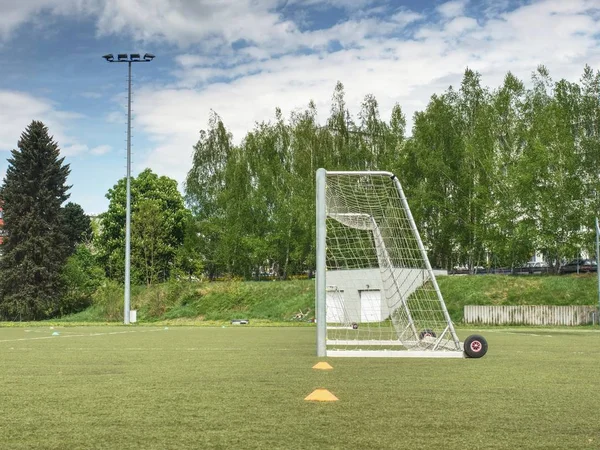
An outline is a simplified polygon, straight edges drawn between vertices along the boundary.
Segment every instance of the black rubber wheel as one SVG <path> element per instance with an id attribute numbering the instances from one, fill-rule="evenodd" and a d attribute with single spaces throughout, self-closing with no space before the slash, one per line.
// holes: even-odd
<path id="1" fill-rule="evenodd" d="M 421 340 L 425 338 L 426 337 L 436 337 L 436 333 L 433 330 L 429 329 L 424 329 L 419 333 L 419 337 Z"/>
<path id="2" fill-rule="evenodd" d="M 470 335 L 464 342 L 464 351 L 466 355 L 470 358 L 480 358 L 484 356 L 487 352 L 488 348 L 488 344 L 486 340 L 483 336 L 477 335 Z"/>
<path id="3" fill-rule="evenodd" d="M 358 323 L 352 323 L 352 329 L 356 330 L 357 328 L 358 330 Z"/>

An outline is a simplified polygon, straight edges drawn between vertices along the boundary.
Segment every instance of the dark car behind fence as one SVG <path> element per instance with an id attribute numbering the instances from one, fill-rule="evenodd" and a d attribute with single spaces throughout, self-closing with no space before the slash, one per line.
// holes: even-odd
<path id="1" fill-rule="evenodd" d="M 559 268 L 559 274 L 585 273 L 597 272 L 597 262 L 589 259 L 575 259 L 564 265 Z"/>

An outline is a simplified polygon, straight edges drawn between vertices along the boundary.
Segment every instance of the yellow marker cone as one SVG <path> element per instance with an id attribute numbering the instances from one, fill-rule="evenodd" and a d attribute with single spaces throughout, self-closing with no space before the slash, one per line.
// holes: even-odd
<path id="1" fill-rule="evenodd" d="M 306 401 L 316 401 L 325 402 L 338 401 L 338 398 L 326 389 L 317 389 L 314 391 L 305 398 Z"/>
<path id="2" fill-rule="evenodd" d="M 334 368 L 328 363 L 326 362 L 320 362 L 318 363 L 312 367 L 313 369 L 324 370 L 330 370 Z"/>

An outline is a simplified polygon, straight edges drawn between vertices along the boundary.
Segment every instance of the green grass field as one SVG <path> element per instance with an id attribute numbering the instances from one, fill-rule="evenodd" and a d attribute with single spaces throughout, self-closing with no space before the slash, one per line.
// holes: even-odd
<path id="1" fill-rule="evenodd" d="M 0 357 L 3 365 L 0 380 L 0 448 L 7 449 L 311 449 L 600 449 L 600 331 L 591 328 L 569 329 L 493 328 L 481 331 L 491 344 L 488 354 L 480 360 L 372 359 L 327 359 L 334 368 L 331 372 L 310 369 L 315 363 L 315 328 L 175 327 L 104 327 L 28 328 L 0 328 Z M 309 403 L 303 398 L 321 386 L 337 395 L 338 403 Z M 478 330 L 458 329 L 461 339 Z"/>

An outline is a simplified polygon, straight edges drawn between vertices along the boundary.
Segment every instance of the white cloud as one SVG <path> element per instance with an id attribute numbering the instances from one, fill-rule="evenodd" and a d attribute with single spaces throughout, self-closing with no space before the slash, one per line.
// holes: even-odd
<path id="1" fill-rule="evenodd" d="M 112 147 L 108 145 L 101 145 L 93 148 L 89 150 L 91 154 L 96 155 L 103 155 L 111 151 Z"/>
<path id="2" fill-rule="evenodd" d="M 89 147 L 75 138 L 69 133 L 68 128 L 73 122 L 84 117 L 79 114 L 58 109 L 53 103 L 46 99 L 35 97 L 27 93 L 15 91 L 0 90 L 0 151 L 9 151 L 16 148 L 22 133 L 33 120 L 42 121 L 48 128 L 49 132 L 59 146 L 62 156 L 72 156 L 89 152 Z"/>
<path id="3" fill-rule="evenodd" d="M 407 10 L 401 10 L 391 16 L 390 21 L 397 23 L 400 27 L 404 27 L 410 24 L 424 19 L 426 17 L 422 14 L 413 11 Z"/>
<path id="4" fill-rule="evenodd" d="M 0 24 L 0 40 L 6 41 L 17 28 L 42 16 L 86 16 L 96 18 L 98 36 L 128 34 L 136 40 L 150 43 L 165 42 L 185 46 L 192 44 L 199 45 L 206 49 L 224 46 L 241 39 L 263 44 L 268 43 L 275 39 L 281 39 L 298 29 L 292 21 L 282 20 L 275 8 L 281 4 L 281 0 L 221 0 L 217 2 L 210 0 L 29 0 L 18 2 L 11 0 L 0 0 L 0 10 L 2 17 Z M 43 26 L 43 21 L 38 22 Z"/>
<path id="5" fill-rule="evenodd" d="M 180 55 L 177 73 L 180 81 L 166 89 L 155 91 L 149 89 L 138 96 L 136 124 L 156 140 L 156 145 L 141 162 L 140 167 L 150 166 L 182 181 L 190 165 L 190 157 L 200 129 L 205 129 L 210 109 L 217 110 L 238 143 L 257 121 L 273 120 L 275 107 L 281 107 L 285 115 L 298 108 L 304 108 L 312 98 L 316 103 L 321 122 L 329 115 L 331 97 L 336 81 L 341 80 L 345 86 L 348 106 L 355 118 L 365 94 L 373 93 L 379 102 L 382 116 L 387 119 L 395 102 L 400 103 L 411 124 L 412 113 L 425 107 L 431 94 L 445 90 L 451 84 L 458 86 L 466 66 L 482 72 L 484 84 L 497 87 L 509 69 L 526 82 L 538 64 L 546 64 L 555 78 L 578 79 L 585 63 L 593 64 L 600 59 L 600 50 L 595 36 L 600 30 L 599 17 L 589 13 L 589 2 L 575 0 L 566 7 L 552 0 L 538 2 L 479 21 L 464 15 L 464 3 L 441 6 L 445 18 L 437 22 L 422 23 L 417 32 L 418 40 L 394 37 L 395 18 L 349 20 L 328 29 L 294 35 L 300 43 L 321 50 L 309 55 L 286 54 L 269 58 L 267 51 L 261 59 L 248 58 L 240 53 L 233 53 L 227 68 L 220 66 L 221 60 L 193 54 Z M 345 48 L 330 54 L 323 48 L 335 35 Z M 410 18 L 421 20 L 415 12 Z M 269 46 L 257 46 L 261 51 Z"/>
<path id="6" fill-rule="evenodd" d="M 377 3 L 381 3 L 381 0 L 354 0 L 350 1 L 346 0 L 288 0 L 284 2 L 287 6 L 292 5 L 305 7 L 310 6 L 317 6 L 322 8 L 327 7 L 333 7 L 340 8 L 352 11 L 364 9 L 373 9 Z"/>
<path id="7" fill-rule="evenodd" d="M 0 1 L 0 10 L 10 12 L 0 26 L 0 39 L 41 9 L 57 14 L 85 14 L 96 18 L 98 36 L 113 35 L 131 37 L 146 44 L 173 44 L 181 46 L 173 81 L 136 86 L 136 127 L 144 132 L 153 146 L 144 154 L 139 167 L 149 166 L 182 181 L 190 164 L 190 156 L 199 131 L 206 126 L 210 109 L 217 110 L 238 143 L 257 121 L 273 119 L 275 107 L 281 107 L 286 115 L 314 99 L 322 122 L 329 113 L 331 95 L 336 82 L 340 80 L 345 84 L 348 105 L 355 117 L 365 95 L 371 93 L 378 99 L 383 117 L 388 117 L 394 104 L 400 102 L 410 122 L 413 112 L 425 107 L 431 94 L 459 84 L 466 65 L 481 72 L 485 84 L 498 87 L 508 69 L 526 81 L 539 63 L 547 64 L 554 78 L 578 79 L 585 63 L 598 64 L 600 52 L 596 36 L 600 31 L 598 0 L 534 0 L 510 11 L 511 1 L 489 0 L 485 2 L 446 1 L 428 15 L 404 9 L 395 10 L 382 0 L 345 1 L 341 0 L 225 0 L 217 2 L 206 0 L 32 0 L 24 2 Z M 276 8 L 286 4 L 290 7 L 322 7 L 326 5 L 346 8 L 347 15 L 330 28 L 303 31 L 297 23 L 282 16 Z M 7 129 L 23 129 L 25 124 L 4 125 L 0 95 L 0 146 Z M 30 108 L 54 111 L 54 106 L 38 99 L 28 97 Z M 87 149 L 82 142 L 69 142 L 70 150 L 101 152 L 106 148 Z M 109 114 L 109 120 L 124 122 L 123 109 Z M 231 44 L 242 39 L 247 46 L 234 51 Z M 333 42 L 340 44 L 336 52 L 328 51 Z"/>
<path id="8" fill-rule="evenodd" d="M 463 14 L 466 6 L 468 2 L 467 0 L 453 0 L 439 5 L 436 9 L 439 14 L 446 18 L 451 18 L 459 16 Z"/>
<path id="9" fill-rule="evenodd" d="M 19 27 L 38 18 L 41 13 L 50 14 L 71 16 L 85 14 L 89 14 L 96 10 L 96 2 L 93 0 L 28 0 L 24 1 L 4 0 L 0 0 L 0 10 L 2 19 L 0 21 L 0 42 L 10 39 L 12 33 Z M 36 21 L 36 25 L 43 27 L 45 21 Z"/>
<path id="10" fill-rule="evenodd" d="M 33 1 L 29 2 L 16 2 L 9 0 L 0 0 L 0 10 L 2 13 L 2 20 L 0 20 L 0 41 L 8 39 L 11 33 L 15 31 L 22 24 L 31 19 L 32 16 L 40 12 L 45 7 L 49 5 L 55 4 L 58 2 L 51 0 L 41 0 L 37 2 Z"/>
<path id="11" fill-rule="evenodd" d="M 194 43 L 206 49 L 219 47 L 241 39 L 263 44 L 284 38 L 290 33 L 297 30 L 295 24 L 289 21 L 282 20 L 279 14 L 274 12 L 279 0 L 263 0 L 259 2 L 252 0 L 224 0 L 217 2 L 209 0 L 185 1 L 154 0 L 143 2 L 139 0 L 103 0 L 98 15 L 98 33 L 105 35 L 128 33 L 137 40 L 149 42 L 164 41 L 184 46 Z"/>
<path id="12" fill-rule="evenodd" d="M 461 34 L 467 31 L 476 29 L 478 26 L 477 20 L 470 17 L 456 17 L 447 23 L 444 27 L 444 32 L 452 36 L 456 36 Z"/>

